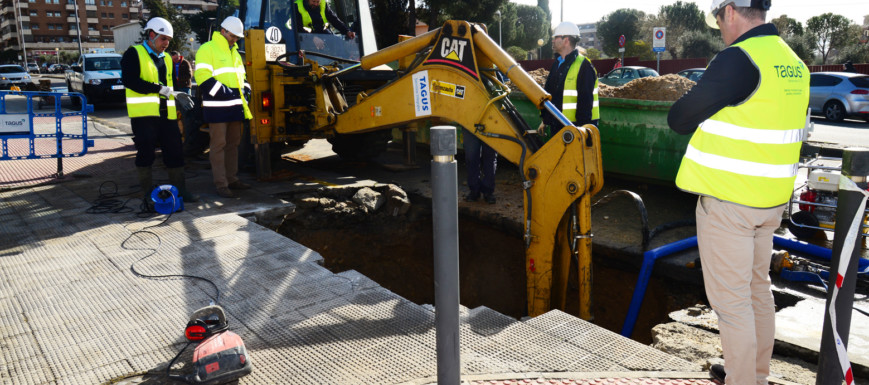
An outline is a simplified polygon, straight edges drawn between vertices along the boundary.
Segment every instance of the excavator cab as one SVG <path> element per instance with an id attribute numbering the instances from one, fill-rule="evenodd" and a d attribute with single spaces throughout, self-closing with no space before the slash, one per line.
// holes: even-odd
<path id="1" fill-rule="evenodd" d="M 303 27 L 298 13 L 294 10 L 303 0 L 296 1 L 288 0 L 248 0 L 240 2 L 239 16 L 244 22 L 245 30 L 260 29 L 265 30 L 267 61 L 274 62 L 279 58 L 291 64 L 303 65 L 305 56 L 321 65 L 330 65 L 345 68 L 360 60 L 362 56 L 377 50 L 368 4 L 366 0 L 332 0 L 328 2 L 329 6 L 348 28 L 356 33 L 356 37 L 349 39 L 332 26 L 327 27 L 330 33 L 310 33 L 310 29 Z"/>

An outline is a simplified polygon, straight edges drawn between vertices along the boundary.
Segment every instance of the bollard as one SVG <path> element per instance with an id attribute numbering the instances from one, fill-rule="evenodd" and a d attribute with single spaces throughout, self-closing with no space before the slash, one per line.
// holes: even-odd
<path id="1" fill-rule="evenodd" d="M 459 308 L 459 280 L 457 190 L 457 164 L 454 158 L 456 151 L 456 128 L 451 126 L 436 126 L 431 128 L 431 153 L 433 157 L 431 164 L 434 269 L 437 372 L 437 383 L 443 385 L 458 385 L 460 381 Z"/>
<path id="2" fill-rule="evenodd" d="M 822 337 L 818 365 L 818 374 L 815 385 L 841 384 L 843 380 L 848 384 L 853 384 L 853 375 L 847 355 L 847 348 L 858 266 L 857 262 L 860 257 L 861 226 L 864 218 L 867 198 L 867 176 L 869 176 L 869 149 L 861 148 L 844 149 L 842 161 L 842 176 L 840 176 L 834 237 Z"/>

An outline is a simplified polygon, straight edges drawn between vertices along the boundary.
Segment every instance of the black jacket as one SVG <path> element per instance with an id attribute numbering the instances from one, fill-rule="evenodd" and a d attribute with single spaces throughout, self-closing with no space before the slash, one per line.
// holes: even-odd
<path id="1" fill-rule="evenodd" d="M 339 31 L 342 35 L 346 35 L 350 30 L 338 16 L 334 12 L 329 5 L 325 5 L 325 12 L 327 21 Z M 312 23 L 312 33 L 329 33 L 326 29 L 318 8 L 313 10 L 309 9 L 306 8 L 311 17 Z M 301 25 L 302 17 L 294 3 L 293 8 L 297 19 Z M 305 30 L 300 28 L 299 30 L 303 31 Z"/>

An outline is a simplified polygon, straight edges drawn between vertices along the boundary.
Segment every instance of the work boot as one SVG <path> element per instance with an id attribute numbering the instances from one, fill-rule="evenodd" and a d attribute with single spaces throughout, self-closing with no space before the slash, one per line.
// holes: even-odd
<path id="1" fill-rule="evenodd" d="M 228 184 L 230 185 L 227 186 L 231 189 L 239 190 L 244 189 L 250 189 L 252 186 L 239 180 Z"/>
<path id="2" fill-rule="evenodd" d="M 186 182 L 183 167 L 178 167 L 176 168 L 171 168 L 167 169 L 168 174 L 170 183 L 177 188 L 184 202 L 190 203 L 194 203 L 199 201 L 199 197 L 189 192 L 186 187 Z"/>
<path id="3" fill-rule="evenodd" d="M 142 211 L 149 212 L 153 211 L 153 202 L 150 196 L 153 189 L 152 172 L 151 167 L 137 167 L 138 177 L 141 187 L 143 191 L 143 198 L 142 196 L 144 210 Z"/>

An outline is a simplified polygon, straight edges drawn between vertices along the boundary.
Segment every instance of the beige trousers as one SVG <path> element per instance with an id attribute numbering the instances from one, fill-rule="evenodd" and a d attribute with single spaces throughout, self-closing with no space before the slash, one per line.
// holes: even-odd
<path id="1" fill-rule="evenodd" d="M 210 144 L 209 155 L 215 187 L 226 187 L 231 183 L 238 181 L 237 175 L 238 167 L 238 149 L 241 139 L 243 124 L 242 120 L 233 122 L 209 123 Z"/>
<path id="2" fill-rule="evenodd" d="M 775 307 L 770 285 L 769 271 L 774 232 L 780 225 L 784 205 L 766 209 L 751 208 L 707 197 L 700 197 L 696 209 L 697 231 L 706 294 L 712 307 L 718 315 L 720 335 L 725 361 L 726 381 L 727 385 L 766 385 L 774 342 L 775 318 Z"/>

